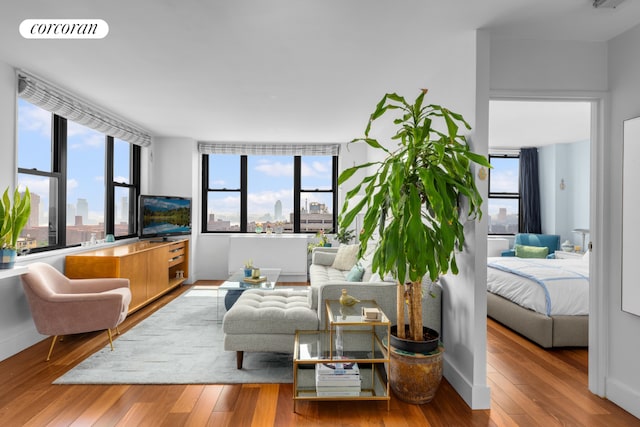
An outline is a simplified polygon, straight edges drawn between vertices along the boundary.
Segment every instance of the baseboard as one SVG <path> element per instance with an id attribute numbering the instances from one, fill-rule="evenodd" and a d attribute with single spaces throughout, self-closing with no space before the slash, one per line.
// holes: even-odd
<path id="1" fill-rule="evenodd" d="M 639 419 L 640 417 L 640 393 L 637 391 L 630 388 L 626 385 L 615 379 L 607 378 L 606 381 L 606 398 Z"/>
<path id="2" fill-rule="evenodd" d="M 445 351 L 443 366 L 443 375 L 456 391 L 463 399 L 472 410 L 479 410 L 490 409 L 490 390 L 488 386 L 484 385 L 474 385 L 468 381 L 466 377 L 448 360 L 446 352 Z"/>

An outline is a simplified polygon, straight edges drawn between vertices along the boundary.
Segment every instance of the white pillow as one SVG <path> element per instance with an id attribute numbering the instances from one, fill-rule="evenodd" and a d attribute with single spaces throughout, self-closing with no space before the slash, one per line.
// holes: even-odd
<path id="1" fill-rule="evenodd" d="M 339 247 L 332 265 L 333 268 L 346 271 L 351 269 L 356 263 L 359 249 L 359 245 L 355 244 L 351 245 L 342 245 L 342 243 Z"/>

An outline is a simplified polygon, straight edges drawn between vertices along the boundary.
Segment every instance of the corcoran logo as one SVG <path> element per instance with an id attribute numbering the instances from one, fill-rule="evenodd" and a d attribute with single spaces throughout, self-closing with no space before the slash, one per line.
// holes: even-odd
<path id="1" fill-rule="evenodd" d="M 101 39 L 107 36 L 109 30 L 109 26 L 104 20 L 98 19 L 26 19 L 20 24 L 19 31 L 22 37 L 29 39 Z"/>

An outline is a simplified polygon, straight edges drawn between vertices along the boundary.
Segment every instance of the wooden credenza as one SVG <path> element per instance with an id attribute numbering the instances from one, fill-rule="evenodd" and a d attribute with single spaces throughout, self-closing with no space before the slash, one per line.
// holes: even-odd
<path id="1" fill-rule="evenodd" d="M 130 313 L 140 308 L 174 288 L 181 285 L 188 277 L 189 244 L 188 240 L 162 242 L 142 241 L 129 244 L 93 250 L 78 254 L 66 256 L 65 274 L 70 278 L 129 278 L 132 300 L 129 309 Z M 183 271 L 183 277 L 178 277 L 178 271 Z"/>

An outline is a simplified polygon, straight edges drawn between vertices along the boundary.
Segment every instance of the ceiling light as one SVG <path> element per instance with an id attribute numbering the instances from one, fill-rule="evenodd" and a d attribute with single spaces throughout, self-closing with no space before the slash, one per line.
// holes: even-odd
<path id="1" fill-rule="evenodd" d="M 593 3 L 593 7 L 596 8 L 615 8 L 625 0 L 594 0 Z"/>

